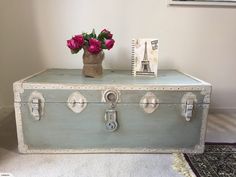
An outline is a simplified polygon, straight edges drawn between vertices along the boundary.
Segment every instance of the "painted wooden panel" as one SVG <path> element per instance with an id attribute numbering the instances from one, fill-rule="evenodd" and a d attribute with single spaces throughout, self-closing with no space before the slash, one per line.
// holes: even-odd
<path id="1" fill-rule="evenodd" d="M 28 104 L 23 103 L 21 107 L 23 122 L 23 133 L 25 142 L 29 147 L 29 149 L 65 149 L 102 148 L 163 148 L 167 149 L 178 148 L 190 148 L 194 149 L 195 145 L 199 144 L 202 119 L 202 107 L 199 107 L 194 113 L 193 119 L 189 122 L 185 121 L 185 118 L 181 116 L 180 111 L 181 110 L 180 105 L 176 104 L 168 105 L 162 104 L 153 114 L 147 114 L 140 108 L 138 104 L 127 104 L 117 105 L 119 129 L 114 132 L 108 132 L 105 128 L 105 123 L 104 118 L 105 110 L 109 108 L 109 106 L 104 104 L 94 104 L 77 115 L 67 108 L 66 104 L 60 103 L 46 103 L 44 116 L 42 117 L 40 121 L 36 121 L 29 112 Z"/>
<path id="2" fill-rule="evenodd" d="M 129 84 L 145 84 L 150 85 L 173 84 L 200 84 L 200 82 L 182 73 L 175 70 L 159 70 L 158 73 L 158 77 L 133 77 L 129 71 L 115 70 L 116 71 L 108 70 L 104 70 L 104 73 L 102 77 L 98 78 L 93 78 L 85 77 L 81 74 L 82 70 L 70 69 L 49 69 L 44 72 L 26 80 L 25 82 L 34 83 L 52 83 L 69 84 L 67 83 L 74 84 L 124 84 L 122 85 Z"/>

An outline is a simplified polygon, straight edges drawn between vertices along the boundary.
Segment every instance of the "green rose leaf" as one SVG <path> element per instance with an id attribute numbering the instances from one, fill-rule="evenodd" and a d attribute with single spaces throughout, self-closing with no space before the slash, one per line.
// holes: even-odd
<path id="1" fill-rule="evenodd" d="M 107 49 L 106 45 L 104 44 L 102 44 L 101 48 L 102 46 L 102 49 Z"/>

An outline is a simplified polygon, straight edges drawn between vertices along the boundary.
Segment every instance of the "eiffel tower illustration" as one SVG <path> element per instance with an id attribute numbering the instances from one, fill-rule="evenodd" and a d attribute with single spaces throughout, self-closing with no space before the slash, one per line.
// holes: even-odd
<path id="1" fill-rule="evenodd" d="M 141 66 L 140 71 L 137 71 L 136 74 L 139 75 L 154 75 L 154 72 L 151 71 L 150 65 L 150 61 L 148 59 L 147 46 L 147 42 L 145 42 L 145 47 L 143 60 L 141 62 Z"/>

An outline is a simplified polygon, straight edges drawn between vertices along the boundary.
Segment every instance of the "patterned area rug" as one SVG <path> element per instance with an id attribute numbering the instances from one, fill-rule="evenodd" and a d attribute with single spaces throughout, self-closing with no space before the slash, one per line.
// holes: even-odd
<path id="1" fill-rule="evenodd" d="M 206 143 L 205 150 L 206 151 L 202 154 L 184 154 L 184 157 L 190 167 L 194 173 L 196 177 L 236 177 L 236 143 L 231 144 L 229 143 Z"/>

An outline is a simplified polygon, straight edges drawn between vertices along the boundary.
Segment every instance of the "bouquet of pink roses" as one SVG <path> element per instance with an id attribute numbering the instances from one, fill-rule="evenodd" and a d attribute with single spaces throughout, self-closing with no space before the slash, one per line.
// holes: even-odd
<path id="1" fill-rule="evenodd" d="M 112 40 L 113 34 L 112 35 L 111 32 L 106 29 L 105 29 L 101 31 L 99 35 L 96 35 L 95 30 L 91 31 L 93 32 L 89 34 L 88 33 L 84 33 L 77 35 L 76 35 L 69 40 L 67 40 L 67 45 L 70 49 L 72 54 L 78 53 L 83 47 L 84 50 L 88 50 L 91 54 L 97 54 L 103 50 L 103 49 L 107 49 L 110 50 L 113 46 L 115 42 L 113 38 Z"/>

